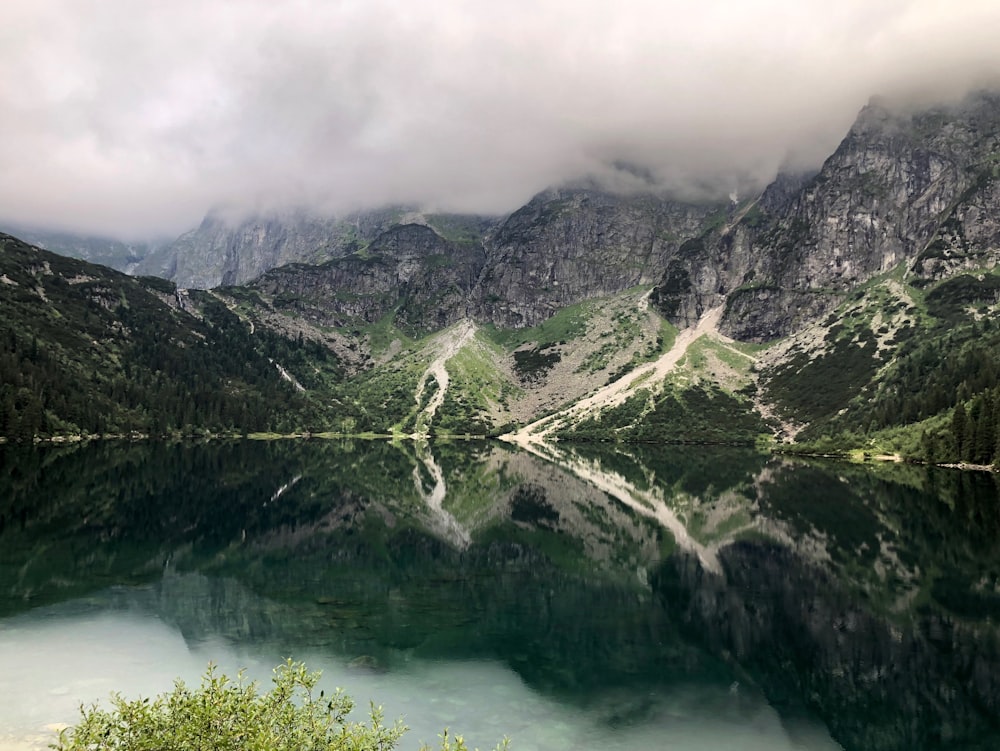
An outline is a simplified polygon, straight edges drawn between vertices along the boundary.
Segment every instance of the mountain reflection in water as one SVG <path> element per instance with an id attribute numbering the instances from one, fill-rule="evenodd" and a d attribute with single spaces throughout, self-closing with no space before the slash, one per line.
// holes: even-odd
<path id="1" fill-rule="evenodd" d="M 221 442 L 207 445 L 113 444 L 23 450 L 0 446 L 0 657 L 18 679 L 0 704 L 56 708 L 51 687 L 31 697 L 31 670 L 16 671 L 18 656 L 46 651 L 45 633 L 55 641 L 86 633 L 91 643 L 127 644 L 122 634 L 154 625 L 182 637 L 181 645 L 159 637 L 151 658 L 165 674 L 195 678 L 210 658 L 234 670 L 245 663 L 264 669 L 288 655 L 307 656 L 363 703 L 371 696 L 408 720 L 428 742 L 446 724 L 469 733 L 482 748 L 508 732 L 516 748 L 658 747 L 831 748 L 830 736 L 846 749 L 997 748 L 1000 744 L 1000 570 L 998 489 L 995 476 L 903 466 L 858 466 L 786 460 L 732 448 L 575 446 L 541 458 L 495 443 L 334 442 Z M 87 681 L 62 680 L 75 704 L 105 697 L 109 688 L 148 693 L 170 685 L 113 685 L 89 663 Z M 0 724 L 26 729 L 69 716 L 18 718 L 9 707 Z"/>

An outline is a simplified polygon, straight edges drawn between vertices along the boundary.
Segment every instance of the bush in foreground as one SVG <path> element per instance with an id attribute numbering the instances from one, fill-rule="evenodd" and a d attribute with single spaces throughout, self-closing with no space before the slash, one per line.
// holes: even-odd
<path id="1" fill-rule="evenodd" d="M 54 748 L 58 751 L 384 751 L 394 749 L 406 729 L 398 719 L 392 726 L 384 726 L 382 708 L 372 705 L 368 722 L 356 722 L 346 719 L 354 706 L 353 701 L 339 690 L 332 696 L 313 692 L 321 674 L 309 672 L 304 664 L 288 661 L 275 669 L 271 692 L 260 692 L 258 682 L 246 680 L 242 671 L 235 681 L 216 673 L 214 665 L 210 665 L 198 689 L 191 689 L 178 679 L 172 691 L 151 699 L 127 700 L 117 694 L 112 695 L 110 712 L 95 705 L 81 710 L 82 718 L 78 724 L 62 731 Z M 440 751 L 468 751 L 461 736 L 449 736 L 447 729 L 441 737 Z M 506 739 L 498 748 L 507 749 Z"/>

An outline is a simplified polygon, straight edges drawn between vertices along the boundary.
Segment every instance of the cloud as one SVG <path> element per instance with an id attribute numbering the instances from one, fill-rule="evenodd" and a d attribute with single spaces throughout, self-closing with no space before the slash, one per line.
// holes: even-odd
<path id="1" fill-rule="evenodd" d="M 1000 64 L 993 31 L 1000 27 L 1000 6 L 993 0 L 964 0 L 960 11 L 938 0 L 812 2 L 808 0 L 619 0 L 509 0 L 504 4 L 456 0 L 301 0 L 279 3 L 268 0 L 11 0 L 0 11 L 0 111 L 0 218 L 122 236 L 177 233 L 195 224 L 207 209 L 220 204 L 262 207 L 300 205 L 335 212 L 398 201 L 450 210 L 504 213 L 548 185 L 606 171 L 617 162 L 640 165 L 661 185 L 683 191 L 751 186 L 769 180 L 780 164 L 816 165 L 833 149 L 870 95 L 883 94 L 930 102 L 990 83 Z"/>

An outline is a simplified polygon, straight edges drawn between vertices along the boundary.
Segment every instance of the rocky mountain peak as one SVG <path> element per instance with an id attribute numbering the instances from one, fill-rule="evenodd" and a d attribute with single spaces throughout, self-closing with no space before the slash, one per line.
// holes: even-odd
<path id="1" fill-rule="evenodd" d="M 957 104 L 918 111 L 894 110 L 878 100 L 866 106 L 845 138 L 816 175 L 798 185 L 784 177 L 766 190 L 759 201 L 745 209 L 739 223 L 710 231 L 669 261 L 653 299 L 664 313 L 680 324 L 688 324 L 706 310 L 724 302 L 723 331 L 737 338 L 760 342 L 783 336 L 832 309 L 856 286 L 904 262 L 912 265 L 954 213 L 993 182 L 1000 129 L 1000 96 L 981 92 Z"/>

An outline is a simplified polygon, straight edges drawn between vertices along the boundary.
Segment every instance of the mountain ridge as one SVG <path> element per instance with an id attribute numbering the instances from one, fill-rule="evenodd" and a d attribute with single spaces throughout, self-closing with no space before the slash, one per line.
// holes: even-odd
<path id="1" fill-rule="evenodd" d="M 877 103 L 865 107 L 843 141 L 815 175 L 790 192 L 781 179 L 767 188 L 758 203 L 759 211 L 746 214 L 737 225 L 707 232 L 669 264 L 653 298 L 667 317 L 682 324 L 725 299 L 724 332 L 738 339 L 764 341 L 785 336 L 805 322 L 834 309 L 851 289 L 904 261 L 911 263 L 922 253 L 957 207 L 996 183 L 996 154 L 1000 145 L 1000 94 L 982 93 L 957 104 L 909 114 L 894 114 Z M 977 216 L 996 237 L 995 222 L 982 212 Z"/>

